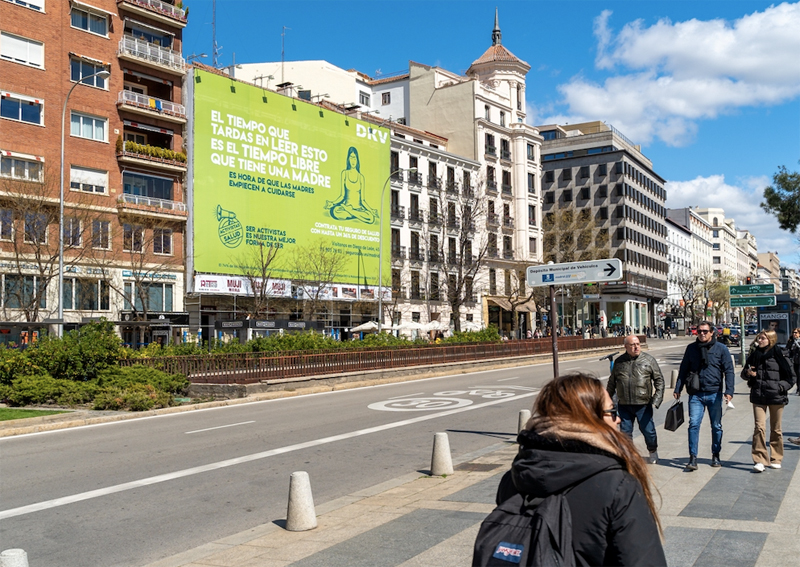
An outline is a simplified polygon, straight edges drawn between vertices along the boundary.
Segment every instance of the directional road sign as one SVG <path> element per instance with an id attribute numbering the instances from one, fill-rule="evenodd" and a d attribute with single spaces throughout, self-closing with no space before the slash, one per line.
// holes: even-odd
<path id="1" fill-rule="evenodd" d="M 740 285 L 734 286 L 730 286 L 730 295 L 766 295 L 775 293 L 775 284 L 768 284 Z"/>
<path id="2" fill-rule="evenodd" d="M 607 259 L 577 262 L 531 266 L 527 268 L 527 285 L 534 287 L 548 285 L 575 284 L 618 280 L 622 278 L 622 263 L 620 259 Z"/>
<path id="3" fill-rule="evenodd" d="M 776 297 L 772 295 L 770 296 L 759 296 L 737 297 L 731 297 L 730 302 L 730 307 L 742 307 L 763 306 L 767 307 L 776 305 Z"/>

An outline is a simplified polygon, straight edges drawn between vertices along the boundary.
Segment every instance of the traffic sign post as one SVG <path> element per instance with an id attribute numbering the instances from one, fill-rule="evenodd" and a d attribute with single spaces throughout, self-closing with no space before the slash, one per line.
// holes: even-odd
<path id="1" fill-rule="evenodd" d="M 776 298 L 773 294 L 769 296 L 758 296 L 736 297 L 730 297 L 730 307 L 755 307 L 757 306 L 764 307 L 776 306 Z"/>
<path id="2" fill-rule="evenodd" d="M 729 292 L 731 296 L 740 295 L 767 295 L 775 293 L 775 284 L 755 284 L 753 285 L 742 285 L 730 286 Z"/>
<path id="3" fill-rule="evenodd" d="M 555 285 L 566 285 L 590 283 L 621 280 L 622 276 L 622 263 L 620 259 L 607 259 L 557 264 L 552 263 L 548 264 L 528 267 L 526 271 L 527 284 L 532 287 L 549 285 L 550 313 L 550 325 L 552 340 L 553 364 L 554 377 L 559 377 L 557 332 L 555 324 L 556 320 L 555 301 Z"/>

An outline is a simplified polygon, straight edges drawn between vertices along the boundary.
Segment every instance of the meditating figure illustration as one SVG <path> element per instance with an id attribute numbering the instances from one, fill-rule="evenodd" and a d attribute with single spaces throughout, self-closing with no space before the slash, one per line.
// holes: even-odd
<path id="1" fill-rule="evenodd" d="M 327 201 L 325 207 L 333 218 L 337 220 L 358 220 L 367 224 L 375 224 L 378 219 L 378 212 L 367 204 L 364 195 L 366 184 L 364 175 L 360 171 L 360 161 L 357 149 L 351 146 L 348 151 L 346 167 L 341 174 L 341 194 L 333 201 Z"/>

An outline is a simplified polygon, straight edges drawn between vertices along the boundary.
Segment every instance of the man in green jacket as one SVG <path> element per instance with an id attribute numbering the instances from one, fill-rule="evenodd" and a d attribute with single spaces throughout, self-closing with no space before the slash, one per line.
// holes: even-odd
<path id="1" fill-rule="evenodd" d="M 608 381 L 607 390 L 612 399 L 616 393 L 618 400 L 618 414 L 621 420 L 620 431 L 632 437 L 634 419 L 638 421 L 639 429 L 644 437 L 649 454 L 648 463 L 656 464 L 658 460 L 657 447 L 658 446 L 655 425 L 653 421 L 653 407 L 658 408 L 662 402 L 664 390 L 664 378 L 655 357 L 641 351 L 640 341 L 636 335 L 629 335 L 624 340 L 625 354 L 616 359 Z"/>

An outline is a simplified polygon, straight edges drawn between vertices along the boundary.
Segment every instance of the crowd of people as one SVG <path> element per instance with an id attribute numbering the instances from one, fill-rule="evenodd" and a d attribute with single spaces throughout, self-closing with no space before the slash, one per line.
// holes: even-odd
<path id="1" fill-rule="evenodd" d="M 533 415 L 518 436 L 519 451 L 510 470 L 501 481 L 497 495 L 498 507 L 521 494 L 526 507 L 559 495 L 571 513 L 571 547 L 576 565 L 666 565 L 661 527 L 652 492 L 647 464 L 658 463 L 658 441 L 652 412 L 662 404 L 666 382 L 655 358 L 642 351 L 638 336 L 629 334 L 624 341 L 625 353 L 617 358 L 605 387 L 592 374 L 578 373 L 557 377 L 543 387 L 535 403 Z M 754 425 L 751 449 L 753 472 L 760 473 L 768 467 L 780 470 L 784 452 L 781 425 L 782 412 L 789 400 L 788 396 L 800 373 L 800 328 L 794 330 L 785 352 L 777 345 L 777 334 L 772 329 L 758 332 L 740 375 L 748 387 Z M 736 376 L 729 349 L 715 337 L 715 326 L 706 320 L 697 325 L 697 338 L 685 348 L 672 397 L 678 401 L 686 388 L 689 409 L 687 473 L 698 469 L 699 429 L 706 412 L 711 422 L 711 467 L 722 467 L 722 404 L 732 404 Z M 649 454 L 642 459 L 632 441 L 633 427 L 637 422 Z M 532 531 L 554 528 L 544 516 L 532 524 Z M 476 559 L 483 535 L 482 531 L 476 544 Z M 534 532 L 531 546 L 540 545 Z M 800 437 L 788 441 L 800 445 Z M 475 560 L 474 565 L 491 564 Z"/>

